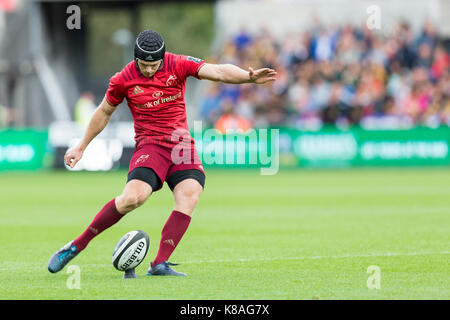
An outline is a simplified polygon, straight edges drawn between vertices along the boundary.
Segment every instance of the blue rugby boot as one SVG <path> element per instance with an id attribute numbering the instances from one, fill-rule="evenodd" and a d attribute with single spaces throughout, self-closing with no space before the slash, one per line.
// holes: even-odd
<path id="1" fill-rule="evenodd" d="M 48 268 L 49 272 L 54 273 L 58 272 L 59 271 L 64 268 L 65 265 L 76 256 L 78 255 L 77 249 L 75 245 L 73 245 L 73 240 L 72 240 L 55 253 L 50 259 L 48 263 Z"/>
<path id="2" fill-rule="evenodd" d="M 154 266 L 151 263 L 146 275 L 149 276 L 186 276 L 186 274 L 184 273 L 177 272 L 170 267 L 171 266 L 177 265 L 179 264 L 170 263 L 166 261 L 162 262 L 164 263 L 160 263 Z"/>

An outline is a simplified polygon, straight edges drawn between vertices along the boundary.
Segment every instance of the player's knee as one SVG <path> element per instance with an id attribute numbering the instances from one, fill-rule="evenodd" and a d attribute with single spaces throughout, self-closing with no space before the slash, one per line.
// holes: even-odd
<path id="1" fill-rule="evenodd" d="M 120 203 L 120 207 L 122 208 L 124 212 L 128 212 L 137 208 L 144 204 L 148 197 L 148 195 L 143 193 L 135 192 L 133 193 L 129 193 L 122 195 Z"/>
<path id="2" fill-rule="evenodd" d="M 146 194 L 142 193 L 135 193 L 130 196 L 128 200 L 129 200 L 129 205 L 135 208 L 139 207 L 144 204 L 147 199 L 148 196 Z"/>
<path id="3" fill-rule="evenodd" d="M 178 202 L 182 202 L 186 204 L 188 204 L 192 207 L 194 207 L 197 203 L 203 191 L 203 189 L 200 184 L 196 183 L 198 184 L 193 184 L 179 189 L 177 193 L 177 200 Z"/>

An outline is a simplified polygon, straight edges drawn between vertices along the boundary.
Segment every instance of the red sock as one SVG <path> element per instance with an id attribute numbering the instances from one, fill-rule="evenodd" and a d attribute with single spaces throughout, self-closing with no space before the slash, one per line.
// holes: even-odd
<path id="1" fill-rule="evenodd" d="M 115 199 L 113 199 L 104 206 L 99 213 L 95 216 L 93 220 L 89 226 L 79 237 L 75 239 L 73 244 L 77 247 L 77 251 L 80 251 L 84 249 L 92 239 L 106 229 L 110 227 L 120 220 L 124 215 L 120 214 L 117 210 L 115 203 Z"/>
<path id="2" fill-rule="evenodd" d="M 188 227 L 191 220 L 191 217 L 183 213 L 174 210 L 171 214 L 164 226 L 162 231 L 161 236 L 160 246 L 156 257 L 153 263 L 155 265 L 163 262 L 168 260 L 170 256 L 180 241 Z"/>

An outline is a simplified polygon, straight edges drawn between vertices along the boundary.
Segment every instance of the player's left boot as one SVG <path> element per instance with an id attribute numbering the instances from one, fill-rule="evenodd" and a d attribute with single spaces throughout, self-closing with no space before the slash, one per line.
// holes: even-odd
<path id="1" fill-rule="evenodd" d="M 178 265 L 176 264 L 170 263 L 166 261 L 163 262 L 156 265 L 154 267 L 152 263 L 151 263 L 146 275 L 149 276 L 186 276 L 186 274 L 185 273 L 181 273 L 174 270 L 169 266 L 171 266 Z"/>
<path id="2" fill-rule="evenodd" d="M 75 245 L 73 245 L 73 240 L 72 240 L 55 253 L 50 259 L 48 263 L 48 269 L 51 273 L 55 273 L 59 271 L 64 268 L 65 265 L 71 260 L 79 253 Z"/>

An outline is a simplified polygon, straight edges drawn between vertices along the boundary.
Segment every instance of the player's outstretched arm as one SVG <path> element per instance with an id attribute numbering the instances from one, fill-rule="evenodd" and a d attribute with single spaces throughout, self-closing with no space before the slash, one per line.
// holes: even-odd
<path id="1" fill-rule="evenodd" d="M 64 163 L 72 169 L 81 158 L 85 149 L 92 140 L 105 128 L 111 117 L 116 108 L 116 107 L 109 104 L 105 98 L 104 98 L 101 104 L 97 108 L 91 118 L 82 140 L 75 147 L 68 149 L 64 157 Z"/>
<path id="2" fill-rule="evenodd" d="M 247 71 L 239 67 L 232 64 L 211 64 L 205 63 L 200 69 L 198 73 L 199 78 L 208 80 L 234 84 L 250 83 L 263 84 L 268 82 L 275 81 L 276 71 L 273 69 L 268 68 L 264 68 L 253 70 L 250 66 Z"/>

